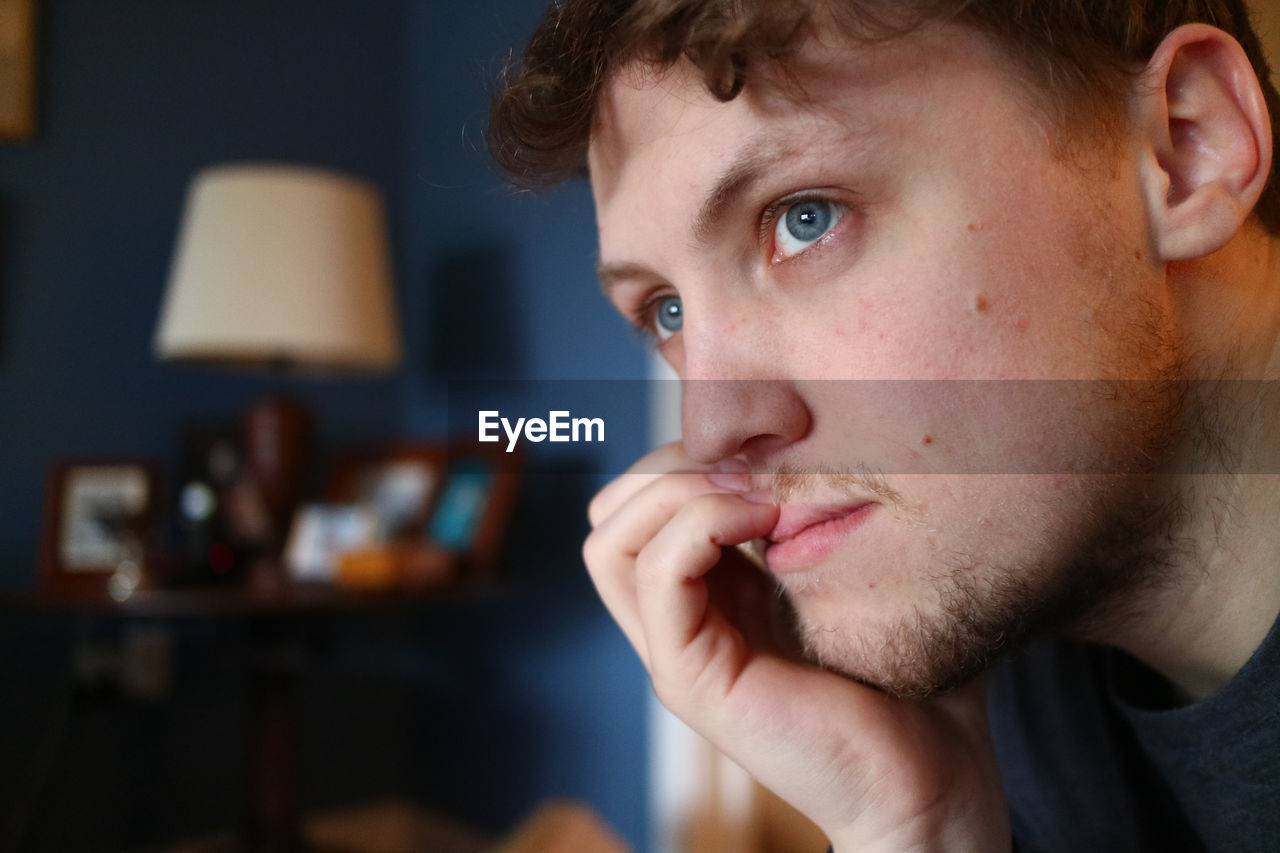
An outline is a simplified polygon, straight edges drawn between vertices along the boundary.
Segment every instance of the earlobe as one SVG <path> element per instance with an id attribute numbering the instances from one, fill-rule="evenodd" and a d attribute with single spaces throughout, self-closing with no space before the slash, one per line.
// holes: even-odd
<path id="1" fill-rule="evenodd" d="M 1208 25 L 1194 24 L 1177 28 L 1164 39 L 1145 70 L 1135 95 L 1137 127 L 1144 143 L 1140 173 L 1157 253 L 1163 261 L 1185 260 L 1210 254 L 1226 246 L 1243 224 L 1261 195 L 1271 164 L 1272 145 L 1269 116 L 1257 78 L 1244 51 L 1230 35 Z"/>

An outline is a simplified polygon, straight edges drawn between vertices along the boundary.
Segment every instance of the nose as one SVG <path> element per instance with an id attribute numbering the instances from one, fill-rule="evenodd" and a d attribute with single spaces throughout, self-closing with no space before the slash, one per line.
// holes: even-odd
<path id="1" fill-rule="evenodd" d="M 771 379 L 685 379 L 682 388 L 682 429 L 685 452 L 695 461 L 708 464 L 736 455 L 746 456 L 749 461 L 758 461 L 807 435 L 811 422 L 809 410 L 792 381 Z"/>
<path id="2" fill-rule="evenodd" d="M 812 428 L 812 414 L 794 369 L 806 360 L 804 347 L 797 347 L 777 320 L 778 312 L 769 301 L 753 297 L 749 289 L 726 284 L 718 270 L 710 273 L 705 285 L 693 275 L 684 295 L 684 321 L 674 364 L 682 379 L 682 436 L 685 453 L 694 461 L 709 465 L 736 455 L 755 465 L 808 435 Z"/>

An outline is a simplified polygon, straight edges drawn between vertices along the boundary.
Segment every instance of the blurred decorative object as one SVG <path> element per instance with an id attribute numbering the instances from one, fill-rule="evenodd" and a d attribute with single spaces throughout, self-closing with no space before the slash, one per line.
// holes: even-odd
<path id="1" fill-rule="evenodd" d="M 321 169 L 281 164 L 241 164 L 210 167 L 196 175 L 190 188 L 154 341 L 159 359 L 265 369 L 279 377 L 296 373 L 326 374 L 391 370 L 399 363 L 400 351 L 383 203 L 377 188 L 362 180 Z M 256 403 L 245 417 L 246 460 L 271 523 L 271 547 L 278 556 L 299 498 L 311 442 L 311 416 L 301 402 L 278 393 Z"/>
<path id="2" fill-rule="evenodd" d="M 467 572 L 482 576 L 492 570 L 501 545 L 519 483 L 519 453 L 508 454 L 496 445 L 468 444 L 450 445 L 444 482 L 425 533 L 428 539 L 456 555 Z"/>
<path id="3" fill-rule="evenodd" d="M 270 539 L 271 521 L 247 465 L 243 429 L 239 423 L 194 421 L 184 424 L 181 433 L 181 464 L 176 506 L 181 562 L 178 576 L 166 579 L 173 585 L 206 585 L 238 582 L 242 580 L 247 555 L 261 549 Z"/>
<path id="4" fill-rule="evenodd" d="M 37 0 L 0 0 L 0 138 L 14 140 L 28 140 L 35 134 L 37 47 L 36 27 L 37 21 Z"/>
<path id="5" fill-rule="evenodd" d="M 403 800 L 385 800 L 366 804 L 345 805 L 333 810 L 307 814 L 303 828 L 308 850 L 348 853 L 485 853 L 495 853 L 494 842 L 488 835 L 441 813 L 424 810 L 411 802 Z M 243 837 L 239 839 L 229 833 L 189 840 L 165 849 L 165 853 L 237 853 L 255 848 L 246 848 Z M 559 853 L 556 848 L 544 848 L 538 853 Z M 609 853 L 604 848 L 590 853 Z"/>
<path id="6" fill-rule="evenodd" d="M 107 594 L 118 601 L 127 597 L 146 580 L 146 561 L 155 551 L 159 477 L 157 467 L 146 461 L 78 461 L 51 465 L 47 480 L 43 528 L 41 566 L 42 592 L 93 595 Z"/>
<path id="7" fill-rule="evenodd" d="M 343 553 L 370 547 L 378 541 L 379 521 L 375 513 L 356 505 L 329 505 L 311 504 L 300 508 L 295 517 L 285 553 L 286 565 L 293 580 L 304 582 L 331 582 L 336 578 Z"/>
<path id="8" fill-rule="evenodd" d="M 427 587 L 441 584 L 453 579 L 456 560 L 454 554 L 426 540 L 426 528 L 446 467 L 447 447 L 442 444 L 401 443 L 389 447 L 350 452 L 338 461 L 328 491 L 330 500 L 359 507 L 377 519 L 377 540 L 362 547 L 346 549 L 339 557 L 334 579 L 342 586 L 363 589 L 385 589 L 397 587 Z"/>
<path id="9" fill-rule="evenodd" d="M 443 444 L 402 443 L 386 447 L 348 452 L 339 459 L 327 490 L 330 501 L 362 505 L 377 517 L 381 541 L 403 541 L 421 538 L 445 468 L 447 450 Z"/>
<path id="10" fill-rule="evenodd" d="M 632 849 L 595 810 L 585 803 L 570 801 L 549 801 L 540 805 L 493 848 L 493 853 L 629 853 Z"/>
<path id="11" fill-rule="evenodd" d="M 508 520 L 518 481 L 519 454 L 506 454 L 500 449 L 471 442 L 452 444 L 406 443 L 348 453 L 338 461 L 326 495 L 331 504 L 360 508 L 377 519 L 375 540 L 356 547 L 339 548 L 333 580 L 340 585 L 362 589 L 425 588 L 452 582 L 477 580 L 492 568 Z"/>

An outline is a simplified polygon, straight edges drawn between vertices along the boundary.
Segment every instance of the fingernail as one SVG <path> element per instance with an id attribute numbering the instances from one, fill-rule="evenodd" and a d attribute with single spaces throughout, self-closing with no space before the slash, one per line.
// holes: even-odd
<path id="1" fill-rule="evenodd" d="M 749 468 L 746 462 L 740 458 L 736 457 L 728 457 L 716 463 L 713 467 L 716 471 L 727 473 L 744 473 L 748 472 Z"/>
<path id="2" fill-rule="evenodd" d="M 761 490 L 755 490 L 742 493 L 740 497 L 749 502 L 760 504 L 772 504 L 774 501 L 771 492 L 766 489 Z"/>
<path id="3" fill-rule="evenodd" d="M 709 481 L 718 487 L 738 492 L 746 492 L 750 485 L 748 475 L 744 473 L 731 473 L 716 471 L 707 475 Z"/>

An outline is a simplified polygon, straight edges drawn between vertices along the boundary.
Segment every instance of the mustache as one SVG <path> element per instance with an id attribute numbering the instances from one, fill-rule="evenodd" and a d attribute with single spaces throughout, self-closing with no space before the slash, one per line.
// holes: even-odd
<path id="1" fill-rule="evenodd" d="M 882 474 L 863 465 L 848 467 L 814 466 L 805 467 L 784 463 L 763 474 L 752 476 L 752 487 L 758 490 L 769 492 L 774 503 L 781 504 L 819 496 L 829 501 L 829 493 L 835 491 L 855 499 L 873 498 L 900 509 L 905 508 L 905 500 L 899 491 L 890 486 Z"/>

